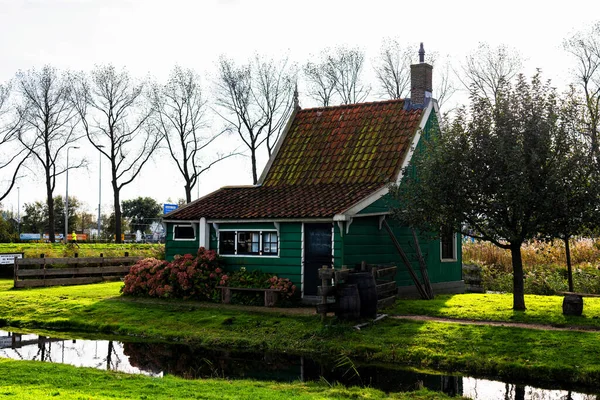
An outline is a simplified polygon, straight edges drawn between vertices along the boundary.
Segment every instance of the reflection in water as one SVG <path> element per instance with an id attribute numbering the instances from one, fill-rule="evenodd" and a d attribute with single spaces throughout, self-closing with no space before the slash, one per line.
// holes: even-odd
<path id="1" fill-rule="evenodd" d="M 550 390 L 475 378 L 415 373 L 399 369 L 393 365 L 386 367 L 356 366 L 358 374 L 348 372 L 348 365 L 338 366 L 335 360 L 323 360 L 280 353 L 245 353 L 213 350 L 176 344 L 152 343 L 126 343 L 98 340 L 64 340 L 35 335 L 12 333 L 0 331 L 0 357 L 25 360 L 35 360 L 60 363 L 155 376 L 169 374 L 193 379 L 211 377 L 238 379 L 250 378 L 258 380 L 292 381 L 296 380 L 338 382 L 348 385 L 366 385 L 388 392 L 409 391 L 424 387 L 453 396 L 462 395 L 470 399 L 507 400 L 598 400 L 597 396 L 561 390 Z"/>

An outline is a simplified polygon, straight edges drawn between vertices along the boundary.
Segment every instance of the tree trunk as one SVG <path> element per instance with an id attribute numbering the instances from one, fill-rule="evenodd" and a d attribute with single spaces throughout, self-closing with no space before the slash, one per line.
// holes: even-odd
<path id="1" fill-rule="evenodd" d="M 258 180 L 257 175 L 256 158 L 256 154 L 254 148 L 251 152 L 252 171 L 253 179 L 253 183 L 255 186 Z"/>
<path id="2" fill-rule="evenodd" d="M 510 246 L 512 260 L 513 272 L 513 309 L 522 311 L 526 310 L 524 298 L 524 276 L 522 260 L 521 253 L 521 242 L 516 243 L 511 243 Z"/>
<path id="3" fill-rule="evenodd" d="M 47 195 L 48 219 L 48 230 L 49 240 L 51 243 L 55 243 L 55 224 L 54 203 L 53 194 L 50 183 L 48 178 L 46 183 Z"/>
<path id="4" fill-rule="evenodd" d="M 113 180 L 113 203 L 115 218 L 115 243 L 122 243 L 121 234 L 122 227 L 121 226 L 121 219 L 120 196 L 120 190 L 116 184 L 116 180 Z"/>
<path id="5" fill-rule="evenodd" d="M 515 385 L 515 395 L 514 400 L 525 400 L 525 386 L 521 385 Z"/>
<path id="6" fill-rule="evenodd" d="M 188 203 L 188 205 L 191 201 L 191 191 L 192 189 L 189 181 L 186 180 L 185 188 L 186 198 L 186 203 Z"/>
<path id="7" fill-rule="evenodd" d="M 565 246 L 566 258 L 568 274 L 568 291 L 573 292 L 574 290 L 573 286 L 572 269 L 571 259 L 570 252 L 569 236 L 564 237 Z"/>

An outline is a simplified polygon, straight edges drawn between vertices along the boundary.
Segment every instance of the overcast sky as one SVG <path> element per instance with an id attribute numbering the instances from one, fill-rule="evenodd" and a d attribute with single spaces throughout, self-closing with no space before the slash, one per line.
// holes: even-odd
<path id="1" fill-rule="evenodd" d="M 552 1 L 512 0 L 500 2 L 468 1 L 346 1 L 307 0 L 296 2 L 277 1 L 89 0 L 0 0 L 0 82 L 5 82 L 14 77 L 15 72 L 49 64 L 61 69 L 89 70 L 97 63 L 112 63 L 118 67 L 126 66 L 136 77 L 150 76 L 163 81 L 175 64 L 195 69 L 202 75 L 205 89 L 209 92 L 218 56 L 222 53 L 242 63 L 255 52 L 272 56 L 286 55 L 301 64 L 324 48 L 339 45 L 359 46 L 367 52 L 369 70 L 383 40 L 388 36 L 415 45 L 423 41 L 426 50 L 449 56 L 455 66 L 482 41 L 494 46 L 504 44 L 519 50 L 526 60 L 525 72 L 530 75 L 537 67 L 560 88 L 569 81 L 570 58 L 561 48 L 562 40 L 576 30 L 585 28 L 600 18 L 600 2 L 591 0 Z M 167 157 L 161 156 L 145 169 L 139 179 L 122 190 L 121 199 L 149 196 L 162 203 L 184 197 L 183 182 Z M 83 140 L 80 150 L 71 150 L 70 158 L 88 157 L 90 165 L 88 170 L 72 171 L 69 177 L 69 194 L 83 200 L 89 212 L 96 214 L 98 201 L 98 154 Z M 252 183 L 249 159 L 226 160 L 201 178 L 200 196 L 224 185 Z M 42 173 L 33 166 L 20 181 L 20 203 L 46 200 Z M 110 213 L 112 195 L 108 174 L 108 162 L 103 162 L 102 197 L 102 213 Z M 2 202 L 5 209 L 17 209 L 17 190 Z M 65 193 L 64 178 L 57 181 L 56 195 Z M 238 139 L 231 135 L 219 145 L 225 149 Z M 212 122 L 215 129 L 221 128 L 222 121 L 215 117 Z M 309 101 L 301 96 L 301 106 L 312 106 Z M 260 157 L 259 172 L 267 161 Z"/>

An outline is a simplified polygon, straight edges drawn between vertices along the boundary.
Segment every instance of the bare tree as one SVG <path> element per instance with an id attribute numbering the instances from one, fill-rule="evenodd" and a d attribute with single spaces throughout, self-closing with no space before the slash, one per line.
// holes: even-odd
<path id="1" fill-rule="evenodd" d="M 584 109 L 583 121 L 585 133 L 591 144 L 591 152 L 597 162 L 600 161 L 600 145 L 599 141 L 600 117 L 600 22 L 597 23 L 585 30 L 576 33 L 565 40 L 563 44 L 566 51 L 572 55 L 576 62 L 574 73 L 577 81 L 576 84 L 583 91 Z"/>
<path id="2" fill-rule="evenodd" d="M 365 100 L 370 91 L 370 87 L 362 83 L 361 76 L 365 59 L 365 54 L 360 48 L 350 48 L 345 46 L 341 46 L 334 49 L 326 49 L 321 53 L 319 61 L 315 63 L 311 62 L 307 63 L 303 68 L 305 78 L 308 84 L 308 95 L 313 98 L 319 101 L 321 106 L 330 106 L 335 94 L 342 104 L 354 104 Z"/>
<path id="3" fill-rule="evenodd" d="M 24 147 L 15 145 L 18 134 L 22 126 L 22 120 L 17 112 L 15 114 L 9 104 L 9 99 L 11 92 L 12 86 L 9 81 L 7 84 L 0 84 L 0 172 L 9 171 L 6 186 L 3 182 L 3 189 L 0 190 L 0 201 L 7 197 L 15 185 L 18 175 L 19 170 L 31 153 Z"/>
<path id="4" fill-rule="evenodd" d="M 67 165 L 60 165 L 63 155 L 83 136 L 76 133 L 76 128 L 79 122 L 78 114 L 70 101 L 70 91 L 69 77 L 65 74 L 60 75 L 56 69 L 50 66 L 45 66 L 39 71 L 34 69 L 24 72 L 17 72 L 17 85 L 21 100 L 17 109 L 23 121 L 23 127 L 18 136 L 19 140 L 40 164 L 44 172 L 49 220 L 49 238 L 50 242 L 55 242 L 55 233 L 54 192 L 56 185 L 56 177 L 66 172 Z M 82 159 L 68 166 L 69 170 L 86 166 L 86 161 Z"/>
<path id="5" fill-rule="evenodd" d="M 380 98 L 397 99 L 409 97 L 411 88 L 411 65 L 418 55 L 418 48 L 415 46 L 401 44 L 398 40 L 388 38 L 384 40 L 374 66 L 376 77 L 380 87 Z M 454 94 L 456 88 L 452 79 L 450 64 L 446 61 L 442 63 L 437 52 L 427 52 L 425 55 L 425 61 L 433 66 L 435 88 L 433 92 L 440 106 Z"/>
<path id="6" fill-rule="evenodd" d="M 377 80 L 381 88 L 380 96 L 389 99 L 398 99 L 408 97 L 410 93 L 411 85 L 411 81 L 410 66 L 417 53 L 415 46 L 407 46 L 400 44 L 397 40 L 388 38 L 384 40 L 374 66 Z"/>
<path id="7" fill-rule="evenodd" d="M 471 95 L 486 99 L 488 104 L 492 105 L 496 103 L 497 96 L 502 86 L 510 82 L 522 69 L 522 60 L 520 54 L 515 50 L 511 49 L 504 45 L 493 48 L 486 43 L 480 43 L 476 50 L 467 55 L 464 62 L 461 66 L 462 71 L 456 73 L 458 78 Z"/>
<path id="8" fill-rule="evenodd" d="M 294 95 L 296 78 L 294 67 L 289 65 L 287 58 L 277 61 L 256 55 L 253 59 L 246 64 L 238 66 L 231 60 L 221 55 L 219 62 L 219 75 L 216 84 L 216 102 L 222 112 L 216 111 L 225 121 L 230 129 L 236 131 L 250 152 L 252 168 L 253 183 L 256 184 L 258 180 L 256 160 L 256 152 L 264 143 L 270 156 L 274 146 L 291 114 L 294 106 Z"/>
<path id="9" fill-rule="evenodd" d="M 203 164 L 203 158 L 202 152 L 215 140 L 222 135 L 225 131 L 203 136 L 201 132 L 205 127 L 205 118 L 206 102 L 200 84 L 200 76 L 192 70 L 175 66 L 170 75 L 166 84 L 154 86 L 152 92 L 152 102 L 155 113 L 156 124 L 160 132 L 165 138 L 169 152 L 185 182 L 186 203 L 190 203 L 192 198 L 192 191 L 198 182 L 200 175 L 208 170 L 215 164 L 238 153 L 217 154 L 214 159 Z"/>
<path id="10" fill-rule="evenodd" d="M 73 95 L 73 101 L 81 118 L 86 135 L 92 145 L 109 160 L 111 167 L 111 179 L 115 220 L 115 241 L 120 244 L 122 229 L 122 215 L 120 201 L 120 192 L 123 187 L 134 181 L 160 144 L 161 136 L 150 122 L 152 111 L 144 92 L 147 86 L 144 82 L 139 83 L 134 80 L 126 69 L 118 71 L 111 64 L 96 66 L 89 78 L 82 74 L 77 81 Z"/>
<path id="11" fill-rule="evenodd" d="M 314 63 L 309 61 L 303 68 L 304 77 L 308 85 L 307 92 L 308 96 L 319 102 L 320 106 L 325 107 L 330 106 L 335 95 L 335 83 L 331 76 L 326 73 L 327 65 L 325 61 Z"/>

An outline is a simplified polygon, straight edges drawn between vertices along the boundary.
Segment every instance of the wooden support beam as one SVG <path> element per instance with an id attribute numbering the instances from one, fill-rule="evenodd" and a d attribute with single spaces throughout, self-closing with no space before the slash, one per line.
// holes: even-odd
<path id="1" fill-rule="evenodd" d="M 423 299 L 430 299 L 425 289 L 420 282 L 408 258 L 396 238 L 387 221 L 388 220 L 384 220 L 382 224 L 385 228 L 408 271 L 418 292 Z"/>
<path id="2" fill-rule="evenodd" d="M 419 241 L 414 227 L 411 227 L 411 230 L 417 256 L 424 285 L 424 287 L 430 299 L 433 299 L 434 297 L 433 289 L 428 275 L 428 271 L 426 263 L 422 253 Z"/>

